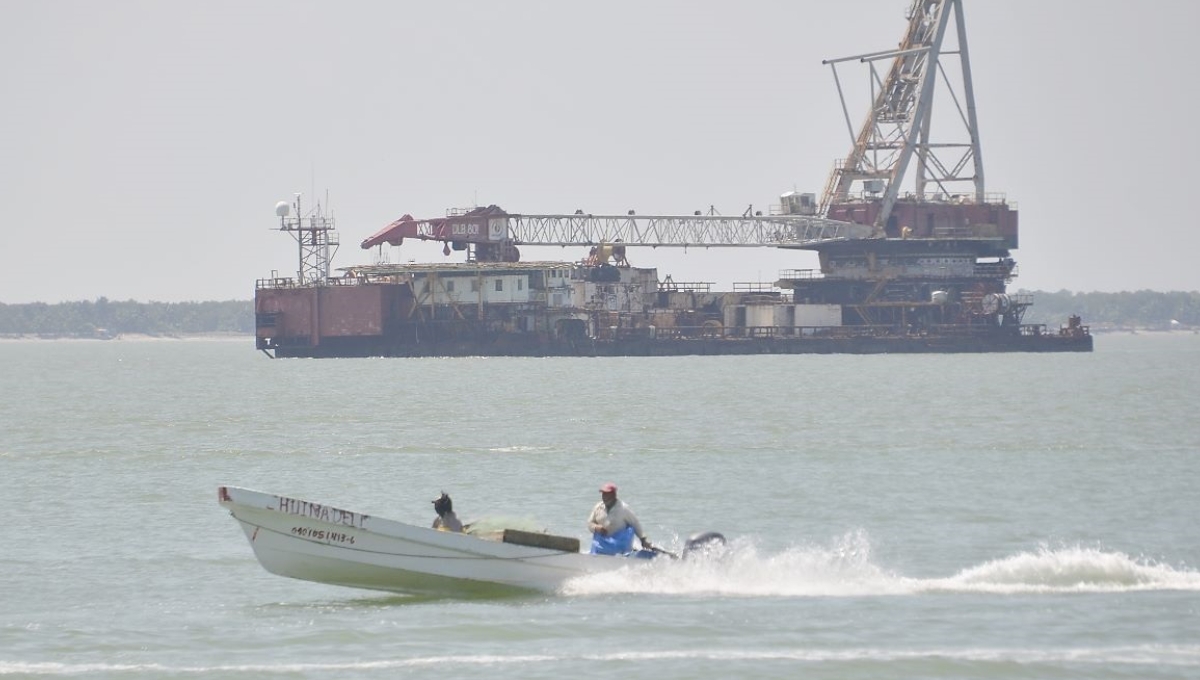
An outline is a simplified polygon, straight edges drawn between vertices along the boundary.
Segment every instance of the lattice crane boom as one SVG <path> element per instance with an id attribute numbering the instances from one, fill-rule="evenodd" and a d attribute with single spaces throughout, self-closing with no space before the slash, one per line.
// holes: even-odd
<path id="1" fill-rule="evenodd" d="M 861 182 L 865 194 L 880 195 L 882 205 L 874 226 L 884 226 L 899 195 L 903 178 L 913 156 L 917 156 L 915 187 L 917 198 L 923 199 L 931 182 L 943 194 L 951 194 L 953 183 L 972 182 L 975 201 L 984 202 L 983 171 L 962 4 L 962 0 L 914 0 L 910 8 L 907 32 L 897 49 L 824 61 L 831 66 L 845 113 L 846 104 L 837 70 L 839 63 L 855 60 L 869 65 L 873 104 L 857 134 L 850 128 L 848 112 L 845 117 L 854 143 L 848 157 L 834 166 L 821 199 L 820 213 L 825 215 L 830 205 L 851 199 L 854 182 Z M 935 86 L 939 75 L 945 83 L 967 133 L 965 142 L 931 142 L 931 119 Z M 944 53 L 959 55 L 963 95 L 960 101 L 940 61 Z M 943 44 L 952 13 L 955 18 L 957 51 L 943 52 Z M 882 81 L 876 71 L 875 62 L 891 59 L 891 67 Z M 942 157 L 949 153 L 961 154 L 949 162 Z"/>
<path id="2" fill-rule="evenodd" d="M 442 218 L 418 220 L 406 215 L 361 243 L 363 249 L 385 244 L 398 245 L 406 238 L 454 243 L 487 243 L 521 245 L 583 246 L 619 243 L 630 245 L 660 247 L 749 247 L 797 245 L 831 239 L 867 237 L 872 229 L 863 225 L 803 215 L 751 215 L 736 217 L 716 215 L 670 216 L 563 214 L 532 215 L 511 214 L 493 206 Z"/>

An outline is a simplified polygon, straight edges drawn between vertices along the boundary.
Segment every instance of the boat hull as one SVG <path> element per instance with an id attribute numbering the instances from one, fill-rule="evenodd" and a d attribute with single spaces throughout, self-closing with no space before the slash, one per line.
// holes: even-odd
<path id="1" fill-rule="evenodd" d="M 219 501 L 240 524 L 259 562 L 269 572 L 282 576 L 334 585 L 420 595 L 490 595 L 521 591 L 553 592 L 571 577 L 634 566 L 630 560 L 514 544 L 415 526 L 303 500 L 224 485 L 218 489 Z"/>

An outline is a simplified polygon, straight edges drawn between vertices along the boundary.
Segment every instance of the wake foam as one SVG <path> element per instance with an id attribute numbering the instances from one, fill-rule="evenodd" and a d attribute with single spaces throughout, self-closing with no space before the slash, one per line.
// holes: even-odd
<path id="1" fill-rule="evenodd" d="M 945 578 L 914 578 L 895 573 L 873 562 L 869 537 L 861 530 L 844 535 L 827 546 L 795 546 L 774 554 L 762 552 L 752 539 L 735 539 L 723 550 L 702 558 L 677 561 L 661 559 L 610 572 L 575 578 L 563 585 L 562 594 L 581 596 L 620 593 L 649 593 L 683 595 L 717 595 L 739 597 L 869 596 L 918 594 L 931 592 L 1020 593 L 1108 592 L 1167 590 L 1200 591 L 1200 572 L 1176 568 L 1148 559 L 1096 548 L 1040 546 L 1035 552 L 1023 552 L 968 568 Z"/>

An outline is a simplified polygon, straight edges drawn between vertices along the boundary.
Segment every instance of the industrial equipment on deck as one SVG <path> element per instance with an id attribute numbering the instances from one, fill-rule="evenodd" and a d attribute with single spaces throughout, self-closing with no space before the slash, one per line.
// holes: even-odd
<path id="1" fill-rule="evenodd" d="M 446 255 L 464 250 L 466 262 L 435 264 L 378 264 L 344 267 L 341 276 L 329 276 L 330 247 L 336 247 L 332 219 L 318 214 L 291 219 L 281 203 L 281 230 L 295 232 L 301 248 L 297 278 L 260 279 L 255 296 L 258 348 L 277 356 L 616 355 L 1092 351 L 1092 336 L 1077 316 L 1057 330 L 1023 323 L 1030 297 L 1006 292 L 1018 269 L 1009 252 L 1018 246 L 1017 209 L 1002 195 L 986 192 L 961 0 L 915 0 L 909 8 L 907 30 L 898 48 L 826 61 L 834 76 L 851 139 L 851 154 L 835 164 L 819 202 L 815 194 L 787 192 L 772 209 L 731 217 L 714 214 L 668 216 L 510 213 L 493 204 L 424 219 L 402 216 L 359 244 L 365 249 L 399 246 L 406 239 L 440 241 Z M 785 270 L 773 284 L 734 284 L 734 291 L 716 292 L 708 284 L 676 282 L 653 269 L 629 266 L 625 249 L 637 247 L 770 247 L 816 251 L 820 270 Z M 857 134 L 851 125 L 838 66 L 854 60 L 867 65 L 873 94 L 869 114 Z M 931 113 L 940 76 L 961 122 L 959 137 L 933 138 Z M 590 249 L 578 262 L 523 262 L 519 248 L 526 245 L 580 246 Z M 956 57 L 961 91 L 956 93 L 941 56 Z M 909 165 L 916 162 L 914 191 L 900 188 Z M 890 64 L 883 79 L 875 70 L 878 63 Z M 957 44 L 945 49 L 951 31 Z"/>

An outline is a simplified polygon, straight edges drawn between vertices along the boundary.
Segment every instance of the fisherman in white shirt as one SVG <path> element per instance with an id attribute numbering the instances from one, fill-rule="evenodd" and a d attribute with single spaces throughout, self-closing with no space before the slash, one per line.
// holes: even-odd
<path id="1" fill-rule="evenodd" d="M 617 498 L 617 486 L 612 483 L 605 483 L 600 489 L 602 500 L 596 504 L 588 520 L 589 530 L 600 537 L 615 537 L 630 527 L 640 541 L 643 549 L 648 550 L 654 549 L 644 532 L 637 517 L 625 503 Z M 623 545 L 619 552 L 629 552 L 632 548 L 632 537 L 628 537 L 628 545 Z M 594 540 L 592 552 L 597 552 L 597 541 Z"/>

